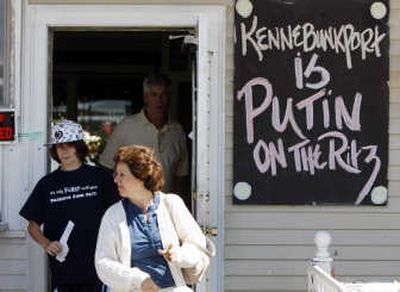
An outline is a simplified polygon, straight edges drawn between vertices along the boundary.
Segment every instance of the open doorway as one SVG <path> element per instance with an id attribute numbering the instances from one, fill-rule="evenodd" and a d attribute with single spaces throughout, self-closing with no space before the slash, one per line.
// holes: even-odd
<path id="1" fill-rule="evenodd" d="M 52 41 L 51 80 L 51 112 L 49 116 L 54 120 L 66 118 L 78 121 L 87 133 L 86 139 L 90 152 L 90 163 L 97 163 L 99 155 L 103 150 L 114 128 L 125 116 L 139 112 L 143 105 L 143 92 L 142 83 L 145 77 L 152 73 L 159 72 L 167 74 L 172 82 L 172 92 L 169 115 L 183 126 L 187 139 L 188 155 L 192 157 L 192 142 L 190 138 L 192 130 L 193 120 L 192 114 L 193 92 L 195 49 L 192 45 L 184 43 L 184 36 L 193 35 L 194 31 L 190 29 L 144 30 L 83 30 L 62 30 L 58 29 L 51 32 Z M 189 198 L 191 191 L 191 185 L 186 187 Z M 191 170 L 191 159 L 189 159 L 189 170 Z M 191 198 L 185 200 L 189 206 Z"/>
<path id="2" fill-rule="evenodd" d="M 226 5 L 181 5 L 171 4 L 155 5 L 105 4 L 81 5 L 77 3 L 71 3 L 67 5 L 37 4 L 24 5 L 24 11 L 17 22 L 23 24 L 23 28 L 21 54 L 24 58 L 15 58 L 22 71 L 17 74 L 16 84 L 21 84 L 17 94 L 22 109 L 21 120 L 24 131 L 31 135 L 19 144 L 10 159 L 25 159 L 26 149 L 31 149 L 29 159 L 29 167 L 25 167 L 19 172 L 26 173 L 31 185 L 46 172 L 47 150 L 42 146 L 47 140 L 46 132 L 49 128 L 49 121 L 52 117 L 54 84 L 52 80 L 56 77 L 53 73 L 54 54 L 52 40 L 55 33 L 76 31 L 99 32 L 111 32 L 141 30 L 165 31 L 188 32 L 194 31 L 198 41 L 196 75 L 196 89 L 197 103 L 192 106 L 196 112 L 191 116 L 196 118 L 196 122 L 191 124 L 196 126 L 194 141 L 196 145 L 196 155 L 192 173 L 196 178 L 196 184 L 191 186 L 198 194 L 193 197 L 196 204 L 196 219 L 205 228 L 216 226 L 223 230 L 225 187 L 226 181 L 225 170 L 230 161 L 225 162 L 225 121 L 226 87 L 231 87 L 226 82 L 226 72 L 230 72 L 225 63 L 230 52 L 225 49 L 226 29 Z M 196 287 L 196 291 L 222 291 L 224 286 L 223 245 L 223 236 L 216 236 L 218 254 L 211 263 L 207 279 Z M 31 247 L 29 251 L 29 287 L 32 292 L 46 291 L 44 283 L 46 278 L 45 259 L 42 250 Z M 25 186 L 17 183 L 14 188 L 24 194 Z M 65 47 L 71 47 L 72 43 L 68 43 Z M 10 182 L 13 189 L 15 183 Z"/>

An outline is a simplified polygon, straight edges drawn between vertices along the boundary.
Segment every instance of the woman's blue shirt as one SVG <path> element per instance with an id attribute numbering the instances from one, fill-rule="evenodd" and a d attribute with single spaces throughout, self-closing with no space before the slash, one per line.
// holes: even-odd
<path id="1" fill-rule="evenodd" d="M 127 199 L 123 199 L 122 202 L 126 213 L 127 221 L 130 233 L 131 243 L 131 266 L 137 267 L 143 271 L 149 273 L 153 281 L 161 288 L 165 288 L 175 286 L 175 283 L 168 265 L 164 257 L 158 255 L 158 250 L 163 248 L 160 235 L 158 224 L 156 211 L 160 203 L 160 195 L 157 193 L 154 194 L 153 204 L 147 209 L 147 223 L 145 220 L 145 215 L 142 209 L 132 203 Z"/>

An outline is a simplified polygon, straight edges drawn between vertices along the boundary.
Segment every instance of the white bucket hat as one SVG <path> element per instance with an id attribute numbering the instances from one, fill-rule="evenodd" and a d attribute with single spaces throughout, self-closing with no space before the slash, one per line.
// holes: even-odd
<path id="1" fill-rule="evenodd" d="M 82 140 L 84 139 L 84 133 L 82 128 L 80 124 L 77 123 L 70 120 L 62 120 L 54 125 L 51 130 L 51 135 L 50 144 L 52 145 L 56 144 L 72 142 Z"/>

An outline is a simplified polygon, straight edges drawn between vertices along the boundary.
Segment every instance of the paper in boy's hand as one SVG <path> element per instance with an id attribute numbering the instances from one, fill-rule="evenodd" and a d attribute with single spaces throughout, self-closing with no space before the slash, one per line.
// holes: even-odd
<path id="1" fill-rule="evenodd" d="M 56 259 L 60 262 L 64 262 L 67 255 L 69 251 L 69 248 L 67 242 L 72 231 L 74 227 L 74 223 L 72 221 L 68 221 L 68 223 L 59 241 L 62 247 L 62 251 L 56 256 Z"/>
<path id="2" fill-rule="evenodd" d="M 67 255 L 69 251 L 69 248 L 67 244 L 65 243 L 61 243 L 62 249 L 62 250 L 56 257 L 56 259 L 60 262 L 64 262 Z"/>

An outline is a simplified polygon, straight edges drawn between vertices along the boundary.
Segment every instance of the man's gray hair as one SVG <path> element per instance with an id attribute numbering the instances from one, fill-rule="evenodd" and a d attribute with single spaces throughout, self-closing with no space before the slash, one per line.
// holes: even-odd
<path id="1" fill-rule="evenodd" d="M 143 84 L 143 92 L 148 92 L 152 86 L 163 86 L 166 90 L 170 92 L 172 84 L 170 79 L 167 75 L 159 73 L 151 75 L 150 75 L 144 79 Z"/>

